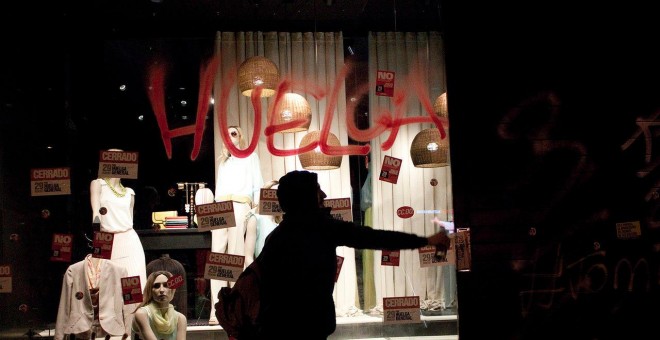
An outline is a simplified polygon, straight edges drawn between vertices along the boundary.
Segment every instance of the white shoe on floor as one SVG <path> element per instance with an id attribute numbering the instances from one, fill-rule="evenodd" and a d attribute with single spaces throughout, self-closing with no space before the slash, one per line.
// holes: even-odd
<path id="1" fill-rule="evenodd" d="M 208 323 L 210 326 L 219 325 L 219 323 L 217 319 L 217 318 L 214 317 L 209 319 Z"/>

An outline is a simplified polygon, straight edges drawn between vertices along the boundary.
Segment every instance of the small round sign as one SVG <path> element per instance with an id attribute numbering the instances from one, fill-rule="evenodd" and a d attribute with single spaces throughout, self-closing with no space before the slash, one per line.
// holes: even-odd
<path id="1" fill-rule="evenodd" d="M 403 206 L 397 209 L 397 216 L 404 219 L 412 217 L 414 214 L 414 210 L 412 207 L 408 206 Z"/>
<path id="2" fill-rule="evenodd" d="M 168 288 L 172 289 L 176 289 L 182 286 L 184 282 L 182 275 L 176 274 L 178 275 L 173 275 L 171 278 L 170 277 L 166 283 Z"/>
<path id="3" fill-rule="evenodd" d="M 438 182 L 437 179 L 433 178 L 435 179 L 431 179 L 430 184 L 433 186 L 437 186 Z"/>
<path id="4" fill-rule="evenodd" d="M 102 216 L 103 215 L 107 214 L 107 208 L 103 207 L 102 206 L 99 210 L 99 212 Z"/>

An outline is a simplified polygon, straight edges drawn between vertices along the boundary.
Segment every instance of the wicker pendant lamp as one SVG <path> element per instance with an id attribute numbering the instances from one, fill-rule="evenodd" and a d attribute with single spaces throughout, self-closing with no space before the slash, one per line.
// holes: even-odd
<path id="1" fill-rule="evenodd" d="M 449 147 L 448 138 L 441 139 L 440 131 L 436 128 L 429 128 L 419 132 L 413 139 L 410 151 L 411 158 L 415 167 L 426 168 L 444 167 L 449 165 L 448 160 Z"/>
<path id="2" fill-rule="evenodd" d="M 322 153 L 318 147 L 316 149 L 298 155 L 301 164 L 304 169 L 311 170 L 330 170 L 339 168 L 341 166 L 342 156 L 329 156 Z M 312 131 L 305 135 L 301 141 L 299 147 L 303 147 L 319 140 L 320 135 L 320 131 Z M 327 144 L 331 146 L 340 146 L 339 139 L 333 134 L 329 132 Z"/>
<path id="3" fill-rule="evenodd" d="M 440 117 L 444 118 L 448 118 L 447 98 L 446 91 L 436 98 L 436 99 L 434 103 L 434 112 Z"/>
<path id="4" fill-rule="evenodd" d="M 261 97 L 269 97 L 275 94 L 279 79 L 279 71 L 277 67 L 273 62 L 266 58 L 261 56 L 254 56 L 246 60 L 239 66 L 238 73 L 238 83 L 239 91 L 245 96 L 251 96 L 252 90 L 258 86 L 262 87 Z"/>
<path id="5" fill-rule="evenodd" d="M 297 126 L 297 127 L 281 131 L 279 133 L 289 133 L 305 131 L 309 128 L 311 121 L 311 107 L 304 97 L 295 93 L 285 93 L 282 102 L 274 118 L 275 124 L 281 124 L 290 122 L 299 119 L 307 119 L 306 123 L 302 126 Z"/>

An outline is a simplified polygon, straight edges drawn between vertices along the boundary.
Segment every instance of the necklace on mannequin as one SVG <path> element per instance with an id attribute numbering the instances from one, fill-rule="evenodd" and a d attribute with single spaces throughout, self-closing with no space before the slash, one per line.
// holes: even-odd
<path id="1" fill-rule="evenodd" d="M 126 189 L 122 184 L 121 182 L 118 182 L 120 191 L 117 191 L 114 186 L 114 185 L 109 182 L 109 178 L 103 178 L 104 181 L 116 197 L 124 197 L 126 193 Z"/>
<path id="2" fill-rule="evenodd" d="M 101 272 L 101 266 L 102 262 L 100 258 L 95 260 L 89 255 L 87 258 L 87 267 L 88 265 L 87 276 L 90 289 L 98 288 Z M 94 266 L 94 262 L 96 262 L 96 266 Z"/>

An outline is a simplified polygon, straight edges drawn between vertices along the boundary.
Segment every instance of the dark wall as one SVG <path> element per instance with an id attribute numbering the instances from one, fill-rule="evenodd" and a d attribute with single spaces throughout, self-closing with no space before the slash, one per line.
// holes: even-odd
<path id="1" fill-rule="evenodd" d="M 660 59 L 655 47 L 659 34 L 648 9 L 630 5 L 579 7 L 559 4 L 507 5 L 500 2 L 468 7 L 453 1 L 444 5 L 445 37 L 455 216 L 457 226 L 472 228 L 472 271 L 458 275 L 459 305 L 459 334 L 461 339 L 483 339 L 484 332 L 494 339 L 642 339 L 655 330 L 658 317 L 658 225 L 655 218 L 658 205 L 657 182 L 660 174 L 655 169 L 658 157 L 653 148 L 657 136 L 656 126 L 660 105 Z M 616 223 L 639 221 L 642 235 L 634 240 L 617 237 Z M 641 120 L 652 122 L 646 131 Z"/>

